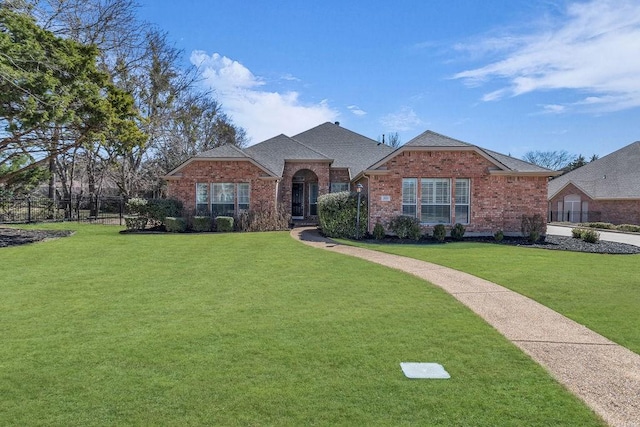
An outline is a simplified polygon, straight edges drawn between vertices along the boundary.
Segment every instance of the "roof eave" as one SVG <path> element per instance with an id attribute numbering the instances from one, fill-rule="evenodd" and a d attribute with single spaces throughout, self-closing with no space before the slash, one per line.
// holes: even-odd
<path id="1" fill-rule="evenodd" d="M 171 176 L 177 176 L 176 174 L 190 164 L 196 161 L 213 161 L 217 162 L 234 161 L 247 161 L 251 163 L 269 175 L 277 178 L 279 176 L 273 172 L 253 159 L 249 157 L 217 157 L 213 158 L 201 157 L 192 157 L 180 165 L 163 177 L 163 179 L 167 180 L 172 180 Z"/>
<path id="2" fill-rule="evenodd" d="M 489 174 L 499 176 L 529 176 L 550 177 L 557 176 L 562 173 L 558 171 L 529 171 L 507 170 L 499 170 L 489 169 Z"/>

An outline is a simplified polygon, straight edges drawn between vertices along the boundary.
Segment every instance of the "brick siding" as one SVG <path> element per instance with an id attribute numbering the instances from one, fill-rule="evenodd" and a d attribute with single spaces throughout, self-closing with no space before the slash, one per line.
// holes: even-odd
<path id="1" fill-rule="evenodd" d="M 520 233 L 522 215 L 540 214 L 546 219 L 547 205 L 547 177 L 490 175 L 488 169 L 495 166 L 488 160 L 474 151 L 405 151 L 387 162 L 380 169 L 388 169 L 388 174 L 371 176 L 368 188 L 370 216 L 369 230 L 378 222 L 387 227 L 391 219 L 402 214 L 402 178 L 451 178 L 453 187 L 456 178 L 469 178 L 471 187 L 470 192 L 470 223 L 465 226 L 469 233 L 491 234 L 499 229 L 511 234 Z M 381 196 L 389 196 L 390 201 L 382 201 Z M 420 203 L 420 191 L 418 187 L 418 207 Z M 431 227 L 424 226 L 424 231 L 429 232 Z M 452 209 L 452 217 L 456 210 Z"/>
<path id="2" fill-rule="evenodd" d="M 570 195 L 579 195 L 582 202 L 588 202 L 587 221 L 604 222 L 615 224 L 640 224 L 640 199 L 614 200 L 594 200 L 570 183 L 557 194 L 549 201 L 549 207 L 551 219 L 555 221 L 559 220 L 561 221 L 565 218 L 558 218 L 558 202 L 562 202 L 564 207 L 564 197 Z"/>

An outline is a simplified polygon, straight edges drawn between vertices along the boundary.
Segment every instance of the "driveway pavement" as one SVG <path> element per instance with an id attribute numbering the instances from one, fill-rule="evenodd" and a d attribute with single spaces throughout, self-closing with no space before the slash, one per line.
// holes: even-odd
<path id="1" fill-rule="evenodd" d="M 601 240 L 623 243 L 640 246 L 640 234 L 623 233 L 619 232 L 601 231 L 599 230 Z M 571 236 L 571 229 L 575 227 L 561 225 L 551 224 L 547 226 L 547 234 L 562 236 Z"/>
<path id="2" fill-rule="evenodd" d="M 640 356 L 554 311 L 528 298 L 496 284 L 462 272 L 419 260 L 341 244 L 321 236 L 315 228 L 295 228 L 290 232 L 293 237 L 310 246 L 360 258 L 409 273 L 440 287 L 471 309 L 548 371 L 553 377 L 581 399 L 611 426 L 640 426 Z"/>

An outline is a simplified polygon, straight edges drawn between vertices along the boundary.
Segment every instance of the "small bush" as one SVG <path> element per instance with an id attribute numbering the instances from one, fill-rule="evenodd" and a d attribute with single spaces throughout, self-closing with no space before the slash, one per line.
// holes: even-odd
<path id="1" fill-rule="evenodd" d="M 594 230 L 588 229 L 584 229 L 586 230 L 582 230 L 582 232 L 581 236 L 582 240 L 588 243 L 597 243 L 600 239 L 600 233 Z"/>
<path id="2" fill-rule="evenodd" d="M 385 232 L 384 228 L 380 222 L 377 222 L 374 227 L 373 231 L 373 235 L 376 240 L 382 240 L 385 236 Z"/>
<path id="3" fill-rule="evenodd" d="M 579 224 L 583 227 L 593 228 L 604 229 L 614 229 L 616 228 L 614 224 L 603 222 L 590 222 L 586 223 Z"/>
<path id="4" fill-rule="evenodd" d="M 390 230 L 397 235 L 401 239 L 409 238 L 415 240 L 419 240 L 421 236 L 421 233 L 419 221 L 417 218 L 408 216 L 401 215 L 392 219 L 389 225 Z"/>
<path id="5" fill-rule="evenodd" d="M 584 229 L 578 228 L 573 228 L 571 229 L 572 237 L 575 238 L 579 239 L 581 238 L 584 231 Z"/>
<path id="6" fill-rule="evenodd" d="M 494 233 L 494 237 L 495 241 L 500 242 L 504 239 L 504 233 L 502 230 L 498 230 Z"/>
<path id="7" fill-rule="evenodd" d="M 438 224 L 434 226 L 433 231 L 433 236 L 438 242 L 442 242 L 445 240 L 446 234 L 446 229 L 444 225 L 442 224 Z"/>
<path id="8" fill-rule="evenodd" d="M 640 226 L 636 225 L 628 224 L 622 224 L 615 227 L 616 230 L 628 232 L 640 232 Z"/>
<path id="9" fill-rule="evenodd" d="M 545 227 L 546 223 L 541 214 L 535 214 L 531 216 L 523 215 L 521 223 L 521 227 L 522 235 L 528 238 L 531 243 L 537 242 L 540 238 Z"/>
<path id="10" fill-rule="evenodd" d="M 140 216 L 128 216 L 123 219 L 125 219 L 125 223 L 127 230 L 145 230 L 148 220 L 147 216 L 138 217 Z"/>
<path id="11" fill-rule="evenodd" d="M 457 240 L 462 240 L 466 231 L 465 227 L 462 224 L 458 223 L 454 225 L 454 226 L 451 230 L 451 235 L 452 239 Z"/>
<path id="12" fill-rule="evenodd" d="M 147 211 L 147 200 L 140 198 L 130 198 L 126 203 L 127 212 L 132 215 L 146 215 Z"/>
<path id="13" fill-rule="evenodd" d="M 164 223 L 166 217 L 179 217 L 182 212 L 182 202 L 174 199 L 150 199 L 132 198 L 127 201 L 126 206 L 128 212 L 133 215 L 137 215 L 141 217 L 146 217 L 148 221 L 154 225 L 160 225 Z"/>
<path id="14" fill-rule="evenodd" d="M 165 227 L 168 232 L 185 232 L 187 227 L 187 223 L 185 218 L 179 217 L 165 217 Z"/>
<path id="15" fill-rule="evenodd" d="M 219 216 L 215 218 L 216 230 L 219 232 L 232 232 L 234 229 L 234 219 L 233 217 L 223 216 Z"/>
<path id="16" fill-rule="evenodd" d="M 206 232 L 211 230 L 212 226 L 212 221 L 211 217 L 205 216 L 194 216 L 191 222 L 191 227 L 193 231 L 198 232 Z"/>

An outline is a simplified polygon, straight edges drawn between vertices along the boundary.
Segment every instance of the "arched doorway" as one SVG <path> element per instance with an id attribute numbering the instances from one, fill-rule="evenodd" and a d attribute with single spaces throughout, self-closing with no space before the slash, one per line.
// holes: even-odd
<path id="1" fill-rule="evenodd" d="M 312 171 L 308 169 L 301 169 L 295 173 L 292 179 L 291 196 L 291 211 L 292 219 L 298 220 L 312 217 L 317 215 L 318 181 L 317 175 Z"/>

